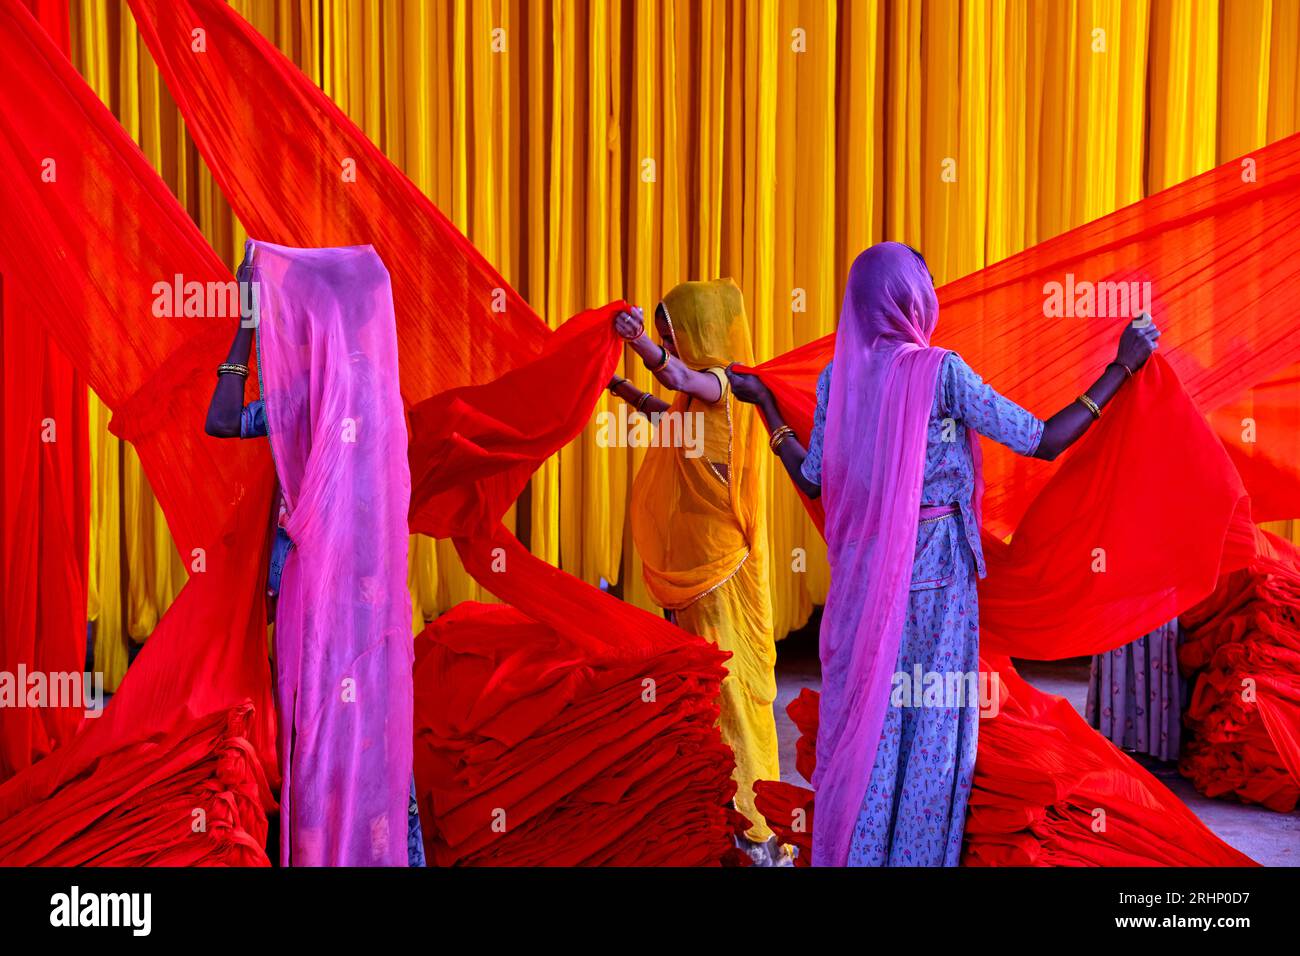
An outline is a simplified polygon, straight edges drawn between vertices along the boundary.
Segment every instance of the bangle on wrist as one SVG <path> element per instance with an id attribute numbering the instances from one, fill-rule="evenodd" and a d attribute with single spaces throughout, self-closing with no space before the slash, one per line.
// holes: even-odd
<path id="1" fill-rule="evenodd" d="M 1084 392 L 1076 400 L 1085 406 L 1095 420 L 1101 418 L 1101 412 L 1100 408 L 1094 400 Z"/>
<path id="2" fill-rule="evenodd" d="M 1128 379 L 1132 379 L 1134 374 L 1132 369 L 1131 369 L 1124 363 L 1118 360 L 1109 363 L 1108 367 L 1113 366 L 1119 367 L 1125 372 Z"/>
<path id="3" fill-rule="evenodd" d="M 607 388 L 611 395 L 617 396 L 617 388 L 628 381 L 627 379 L 616 375 Z"/>
<path id="4" fill-rule="evenodd" d="M 788 425 L 782 425 L 774 431 L 770 437 L 769 442 L 770 447 L 773 452 L 777 451 L 783 442 L 794 434 L 793 429 Z"/>
<path id="5" fill-rule="evenodd" d="M 667 351 L 666 347 L 661 344 L 661 361 L 655 366 L 651 367 L 648 361 L 644 363 L 648 369 L 653 373 L 659 372 L 666 368 L 669 362 L 670 355 Z"/>

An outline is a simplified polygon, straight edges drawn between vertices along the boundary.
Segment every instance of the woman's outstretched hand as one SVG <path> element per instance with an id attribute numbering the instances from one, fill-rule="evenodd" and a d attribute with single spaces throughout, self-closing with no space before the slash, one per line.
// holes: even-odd
<path id="1" fill-rule="evenodd" d="M 624 339 L 630 341 L 640 338 L 644 333 L 644 327 L 642 310 L 638 307 L 631 307 L 625 311 L 619 311 L 613 318 L 614 331 Z"/>
<path id="2" fill-rule="evenodd" d="M 1124 328 L 1118 345 L 1116 360 L 1134 372 L 1142 366 L 1156 349 L 1161 333 L 1148 313 L 1143 312 Z"/>
<path id="3" fill-rule="evenodd" d="M 769 390 L 756 375 L 736 372 L 730 365 L 726 371 L 733 395 L 740 401 L 752 404 L 758 404 L 770 395 Z"/>

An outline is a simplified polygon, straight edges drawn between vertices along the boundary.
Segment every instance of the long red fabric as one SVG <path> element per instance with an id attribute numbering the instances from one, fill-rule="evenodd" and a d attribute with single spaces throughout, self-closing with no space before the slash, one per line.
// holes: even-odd
<path id="1" fill-rule="evenodd" d="M 250 561 L 270 502 L 266 452 L 217 446 L 196 427 L 232 322 L 153 317 L 150 294 L 160 277 L 226 281 L 229 275 L 118 125 L 21 10 L 0 5 L 0 47 L 12 76 L 0 92 L 0 168 L 11 185 L 0 197 L 0 209 L 32 227 L 25 235 L 0 235 L 0 269 L 17 276 L 26 295 L 54 290 L 41 313 L 52 333 L 114 411 L 114 430 L 135 443 L 183 553 L 206 548 L 208 570 L 193 577 L 131 670 L 109 712 L 55 754 L 0 788 L 0 859 L 15 862 L 266 862 L 256 847 L 275 767 L 257 561 Z M 619 353 L 604 310 L 576 319 L 567 333 L 552 335 L 474 250 L 328 100 L 228 7 L 213 0 L 173 3 L 131 0 L 132 9 L 194 136 L 240 218 L 264 240 L 299 246 L 373 243 L 393 275 L 403 393 L 412 420 L 412 527 L 454 537 L 470 573 L 528 617 L 600 652 L 636 659 L 688 647 L 702 670 L 717 654 L 702 643 L 533 559 L 496 522 L 534 466 L 581 429 Z M 1260 153 L 1261 194 L 1195 187 L 1177 215 L 1167 196 L 1110 230 L 1087 227 L 1056 240 L 1039 266 L 1109 275 L 1101 264 L 1138 262 L 1167 284 L 1165 302 L 1240 296 L 1265 318 L 1252 325 L 1237 308 L 1194 323 L 1180 369 L 1198 401 L 1217 400 L 1300 360 L 1293 321 L 1256 288 L 1292 276 L 1300 260 L 1290 256 L 1266 276 L 1260 259 L 1296 240 L 1278 222 L 1297 207 L 1296 142 Z M 1027 319 L 1023 306 L 1039 273 L 1004 264 L 943 290 L 958 305 L 957 340 L 941 337 L 1016 399 L 1039 409 L 1101 365 L 1087 334 Z M 1022 515 L 1047 475 L 991 464 L 988 483 L 999 488 L 994 530 Z M 226 807 L 220 826 L 200 834 L 157 825 L 198 793 L 204 808 Z M 42 155 L 64 156 L 62 189 L 49 190 L 33 175 Z M 1021 346 L 981 356 L 981 328 L 1021 336 Z M 1121 473 L 1111 493 L 1150 497 L 1149 474 Z M 179 792 L 158 766 L 165 753 L 187 770 Z M 1147 228 L 1174 233 L 1137 257 L 1132 243 L 1151 242 Z M 1219 274 L 1220 254 L 1243 270 L 1240 284 Z M 190 53 L 196 27 L 206 31 L 207 56 Z M 553 420 L 538 429 L 540 393 Z M 1137 635 L 1097 634 L 1098 646 Z M 1098 498 L 1084 498 L 1075 511 L 1102 508 Z M 74 236 L 95 256 L 67 248 Z"/>
<path id="2" fill-rule="evenodd" d="M 136 444 L 182 553 L 203 561 L 131 669 L 108 713 L 42 763 L 0 787 L 0 859 L 14 863 L 264 863 L 265 815 L 278 782 L 261 595 L 266 561 L 257 562 L 270 493 L 270 458 L 253 444 L 219 445 L 200 431 L 214 357 L 221 356 L 234 319 L 206 321 L 170 301 L 172 284 L 220 285 L 230 276 L 137 149 L 66 61 L 59 61 L 27 15 L 8 0 L 0 9 L 0 45 L 17 76 L 3 91 L 7 140 L 0 161 L 17 184 L 2 200 L 16 221 L 32 222 L 31 234 L 0 240 L 0 264 L 8 276 L 23 264 L 21 291 L 34 301 L 38 290 L 58 289 L 45 314 L 48 326 L 115 412 L 113 430 Z M 428 440 L 413 443 L 412 527 L 456 537 L 467 564 L 490 587 L 610 657 L 635 662 L 676 654 L 677 666 L 696 669 L 706 701 L 716 696 L 720 654 L 703 642 L 540 563 L 510 539 L 510 574 L 497 574 L 491 547 L 502 514 L 537 465 L 582 428 L 619 355 L 607 308 L 581 316 L 561 334 L 551 334 L 460 234 L 313 88 L 291 67 L 261 86 L 262 98 L 306 96 L 300 117 L 313 129 L 321 113 L 372 188 L 340 191 L 315 219 L 295 208 L 264 228 L 285 243 L 370 242 L 387 249 L 398 317 L 404 398 L 409 403 L 437 392 L 437 407 L 412 412 Z M 212 25 L 245 37 L 263 66 L 284 67 L 277 53 L 223 5 L 215 5 Z M 685 790 L 716 809 L 726 804 L 728 783 L 714 767 L 698 769 Z M 44 191 L 34 174 L 44 154 L 66 157 L 60 189 Z M 473 367 L 474 355 L 495 374 L 516 367 L 518 372 L 472 390 L 471 403 L 458 388 L 489 376 Z M 182 808 L 199 808 L 213 827 L 162 825 Z M 99 258 L 68 256 L 63 237 L 82 237 Z M 707 818 L 714 848 L 731 823 L 715 813 Z M 263 193 L 261 209 L 290 210 L 288 197 Z M 311 166 L 314 157 L 297 151 L 283 170 Z M 275 182 L 298 195 L 302 179 L 287 175 Z M 155 313 L 158 295 L 178 309 L 175 316 Z M 518 400 L 545 392 L 551 404 Z M 717 743 L 711 720 L 698 732 Z"/>
<path id="3" fill-rule="evenodd" d="M 89 457 L 86 383 L 50 337 L 35 311 L 41 304 L 17 299 L 12 276 L 8 284 L 0 274 L 0 358 L 6 371 L 0 386 L 0 445 L 5 463 L 0 508 L 0 671 L 14 675 L 20 666 L 46 674 L 81 674 L 85 657 L 89 518 Z M 0 708 L 0 782 L 49 753 L 76 732 L 83 706 L 16 707 L 10 704 Z M 45 0 L 26 0 L 28 7 L 65 56 L 70 44 L 67 4 Z"/>
<path id="4" fill-rule="evenodd" d="M 75 736 L 0 788 L 0 859 L 13 863 L 264 862 L 265 811 L 276 766 L 263 606 L 257 559 L 270 506 L 270 458 L 256 443 L 219 444 L 193 425 L 202 420 L 211 384 L 211 361 L 227 346 L 230 328 L 181 315 L 163 320 L 154 313 L 155 283 L 170 284 L 177 274 L 197 283 L 228 281 L 231 276 L 133 142 L 25 9 L 10 1 L 0 5 L 0 48 L 12 69 L 0 92 L 0 167 L 10 179 L 2 199 L 6 223 L 27 225 L 0 231 L 0 268 L 16 309 L 42 319 L 52 338 L 114 413 L 113 431 L 135 446 L 186 562 L 200 568 L 164 618 L 103 716 L 87 720 Z M 52 159 L 55 177 L 41 178 Z"/>

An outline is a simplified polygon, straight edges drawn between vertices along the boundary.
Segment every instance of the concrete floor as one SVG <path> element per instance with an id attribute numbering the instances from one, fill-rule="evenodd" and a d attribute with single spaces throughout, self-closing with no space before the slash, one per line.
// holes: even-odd
<path id="1" fill-rule="evenodd" d="M 1202 796 L 1177 771 L 1176 764 L 1141 757 L 1144 766 L 1183 801 L 1221 839 L 1265 866 L 1300 866 L 1300 811 L 1282 815 L 1266 809 Z M 807 786 L 795 768 L 795 742 L 799 734 L 784 709 L 803 687 L 820 689 L 820 669 L 817 657 L 816 632 L 817 618 L 809 626 L 778 644 L 776 714 L 783 781 Z M 1020 664 L 1020 674 L 1041 691 L 1065 697 L 1082 714 L 1087 696 L 1088 664 L 1084 660 Z"/>

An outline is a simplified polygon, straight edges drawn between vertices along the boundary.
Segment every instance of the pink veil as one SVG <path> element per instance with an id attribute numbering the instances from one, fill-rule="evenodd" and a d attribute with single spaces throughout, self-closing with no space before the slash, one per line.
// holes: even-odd
<path id="1" fill-rule="evenodd" d="M 918 527 L 928 423 L 941 364 L 948 351 L 928 345 L 938 318 L 938 303 L 931 279 L 921 258 L 905 245 L 888 242 L 872 246 L 858 256 L 850 269 L 836 341 L 824 441 L 822 493 L 832 583 L 821 626 L 820 650 L 823 684 L 814 783 L 817 795 L 813 857 L 818 865 L 846 865 L 851 834 L 866 792 L 884 719 L 903 624 Z"/>
<path id="2" fill-rule="evenodd" d="M 405 415 L 399 393 L 396 334 L 389 274 L 371 246 L 303 250 L 249 241 L 260 307 L 258 362 L 272 454 L 288 514 L 286 529 L 294 544 L 283 570 L 275 636 L 280 761 L 282 770 L 281 853 L 285 865 L 406 865 L 407 790 L 412 758 L 412 680 L 413 644 L 407 576 L 407 515 L 410 493 Z"/>

